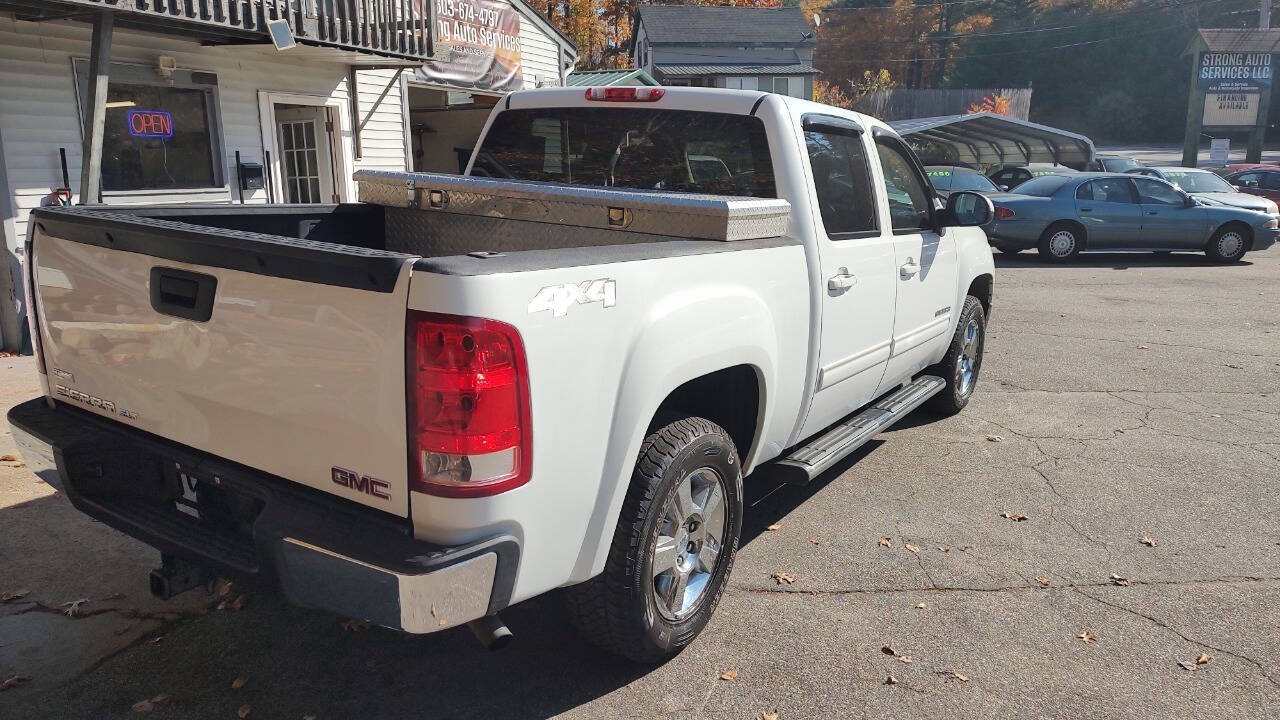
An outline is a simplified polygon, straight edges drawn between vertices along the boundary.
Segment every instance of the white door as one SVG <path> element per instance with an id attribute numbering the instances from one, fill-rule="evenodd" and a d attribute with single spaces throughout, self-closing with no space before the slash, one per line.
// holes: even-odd
<path id="1" fill-rule="evenodd" d="M 913 153 L 896 137 L 881 134 L 875 141 L 887 197 L 897 265 L 892 274 L 897 283 L 896 306 L 891 354 L 881 387 L 882 391 L 889 390 L 939 359 L 945 351 L 953 318 L 960 309 L 954 307 L 958 290 L 958 266 L 954 238 L 933 230 L 934 193 Z"/>
<path id="2" fill-rule="evenodd" d="M 821 267 L 821 341 L 817 390 L 801 431 L 803 437 L 811 436 L 874 399 L 890 353 L 896 285 L 894 237 L 881 229 L 881 218 L 876 204 L 869 156 L 872 151 L 865 135 L 852 123 L 841 118 L 807 115 L 804 120 L 804 138 L 812 176 L 814 200 L 819 211 L 816 226 Z"/>
<path id="3" fill-rule="evenodd" d="M 328 107 L 277 106 L 275 111 L 277 131 L 277 143 L 283 188 L 278 199 L 287 203 L 327 203 L 340 202 L 334 191 L 332 152 L 332 134 L 329 130 Z"/>

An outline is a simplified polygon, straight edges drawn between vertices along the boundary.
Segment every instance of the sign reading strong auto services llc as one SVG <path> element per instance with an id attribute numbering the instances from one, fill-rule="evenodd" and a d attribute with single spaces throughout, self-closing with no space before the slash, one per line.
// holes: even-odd
<path id="1" fill-rule="evenodd" d="M 436 12 L 436 58 L 425 63 L 417 72 L 425 81 L 454 87 L 506 92 L 523 88 L 521 57 L 519 12 L 507 0 L 434 0 Z"/>
<path id="2" fill-rule="evenodd" d="M 1256 92 L 1271 84 L 1272 72 L 1272 55 L 1268 53 L 1219 53 L 1207 52 L 1200 55 L 1197 76 L 1197 88 L 1214 92 Z"/>

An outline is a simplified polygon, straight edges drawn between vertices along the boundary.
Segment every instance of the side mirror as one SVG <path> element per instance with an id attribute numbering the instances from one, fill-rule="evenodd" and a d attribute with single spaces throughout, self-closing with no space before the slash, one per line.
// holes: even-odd
<path id="1" fill-rule="evenodd" d="M 1190 195 L 1184 195 L 1183 204 L 1183 208 L 1191 208 L 1196 206 L 1197 204 L 1196 200 Z"/>
<path id="2" fill-rule="evenodd" d="M 1231 186 L 1235 191 L 1239 191 L 1241 190 L 1240 186 L 1233 184 Z"/>
<path id="3" fill-rule="evenodd" d="M 951 193 L 947 199 L 946 208 L 938 214 L 939 228 L 952 227 L 966 227 L 981 226 L 990 222 L 994 217 L 994 207 L 992 202 L 988 197 L 973 191 L 956 191 Z"/>
<path id="4" fill-rule="evenodd" d="M 1000 190 L 1004 192 L 1008 192 L 1010 190 L 1010 186 L 1006 184 L 1001 184 L 997 186 Z"/>

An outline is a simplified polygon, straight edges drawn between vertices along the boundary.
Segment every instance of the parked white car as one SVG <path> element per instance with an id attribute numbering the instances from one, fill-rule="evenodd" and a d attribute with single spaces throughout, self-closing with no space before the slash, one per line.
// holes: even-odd
<path id="1" fill-rule="evenodd" d="M 990 201 L 972 192 L 953 192 L 943 207 L 913 153 L 887 125 L 862 115 L 775 94 L 690 88 L 577 88 L 516 92 L 494 108 L 468 176 L 362 172 L 359 204 L 320 206 L 182 206 L 41 208 L 32 213 L 27 251 L 33 327 L 44 394 L 8 414 L 27 463 L 90 516 L 161 550 L 162 565 L 151 577 L 153 592 L 166 597 L 219 574 L 273 579 L 292 602 L 420 634 L 468 623 L 490 645 L 510 637 L 497 614 L 510 604 L 563 587 L 585 636 L 620 655 L 657 662 L 690 643 L 705 626 L 727 584 L 743 520 L 743 478 L 752 472 L 805 483 L 923 403 L 950 415 L 970 402 L 981 367 L 995 271 L 982 225 L 992 214 Z M 717 158 L 729 173 L 690 170 Z"/>

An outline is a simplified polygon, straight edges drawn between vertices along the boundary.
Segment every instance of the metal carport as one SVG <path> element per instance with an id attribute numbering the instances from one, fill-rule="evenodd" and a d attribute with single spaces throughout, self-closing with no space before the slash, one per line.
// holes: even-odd
<path id="1" fill-rule="evenodd" d="M 889 123 L 917 152 L 925 164 L 962 164 L 979 168 L 1002 164 L 1054 163 L 1081 169 L 1094 158 L 1095 151 L 1093 143 L 1087 136 L 991 112 L 900 120 Z"/>

